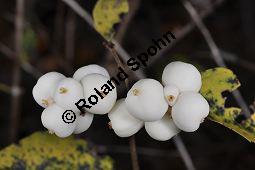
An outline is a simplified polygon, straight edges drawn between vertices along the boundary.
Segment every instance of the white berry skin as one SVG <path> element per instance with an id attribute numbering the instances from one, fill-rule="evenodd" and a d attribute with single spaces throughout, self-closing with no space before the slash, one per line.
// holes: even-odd
<path id="1" fill-rule="evenodd" d="M 131 89 L 128 92 L 125 101 L 128 112 L 138 119 L 143 120 L 141 121 L 149 122 L 159 120 L 163 117 L 167 110 L 168 109 L 168 105 L 165 99 L 163 91 L 163 86 L 157 81 L 153 79 L 141 79 L 133 85 Z"/>
<path id="2" fill-rule="evenodd" d="M 75 128 L 73 133 L 75 134 L 79 134 L 87 130 L 91 125 L 93 120 L 94 114 L 92 114 L 87 112 L 83 115 L 78 114 L 77 117 L 77 124 Z"/>
<path id="3" fill-rule="evenodd" d="M 109 117 L 111 126 L 115 133 L 120 137 L 128 137 L 133 135 L 136 133 L 143 127 L 144 123 L 138 119 L 137 119 L 130 114 L 127 109 L 125 105 L 125 101 L 124 98 L 119 100 L 118 100 L 115 105 L 109 113 L 108 116 Z"/>
<path id="4" fill-rule="evenodd" d="M 54 103 L 53 98 L 57 84 L 63 79 L 66 77 L 60 73 L 54 72 L 49 72 L 40 77 L 37 82 L 35 86 L 33 87 L 32 94 L 36 102 L 41 106 L 45 108 Z"/>
<path id="5" fill-rule="evenodd" d="M 169 114 L 165 114 L 163 118 L 157 121 L 151 122 L 145 122 L 145 129 L 149 135 L 151 137 L 156 140 L 161 141 L 165 141 L 170 139 L 174 136 L 180 132 L 180 129 L 178 129 L 171 118 Z"/>
<path id="6" fill-rule="evenodd" d="M 84 98 L 83 92 L 83 88 L 80 82 L 72 78 L 64 78 L 66 79 L 62 79 L 58 84 L 55 92 L 54 99 L 57 104 L 63 108 L 67 110 L 71 110 L 75 112 L 75 113 L 79 113 L 80 112 L 75 103 Z"/>
<path id="7" fill-rule="evenodd" d="M 164 68 L 162 76 L 162 81 L 164 85 L 174 85 L 179 88 L 180 92 L 187 91 L 192 91 L 197 92 L 200 90 L 202 83 L 201 79 L 201 75 L 197 68 L 191 64 L 186 63 L 177 61 L 176 62 L 172 62 L 170 63 Z"/>
<path id="8" fill-rule="evenodd" d="M 204 119 L 208 116 L 209 112 L 209 105 L 205 98 L 200 94 L 199 93 L 191 92 L 184 92 L 179 95 L 179 96 L 176 103 L 175 104 L 172 108 L 172 117 L 174 122 L 178 128 L 186 132 L 193 132 L 197 130 Z"/>
<path id="9" fill-rule="evenodd" d="M 65 123 L 62 118 L 63 112 L 67 111 L 56 104 L 54 104 L 48 107 L 42 112 L 41 119 L 43 126 L 49 130 L 49 131 L 54 132 L 57 136 L 62 138 L 70 136 L 73 132 L 75 128 L 77 123 L 76 120 L 72 123 Z"/>
<path id="10" fill-rule="evenodd" d="M 103 99 L 98 95 L 96 93 L 94 89 L 95 88 L 99 90 L 101 93 L 101 87 L 105 84 L 107 84 L 107 82 L 109 79 L 109 78 L 103 75 L 94 73 L 95 74 L 90 74 L 84 77 L 83 78 L 81 81 L 83 88 L 84 93 L 84 97 L 86 101 L 86 104 L 92 106 L 91 108 L 85 108 L 85 110 L 91 113 L 96 114 L 100 114 L 100 115 L 108 113 L 111 110 L 115 103 L 117 99 L 117 92 L 116 87 L 110 91 L 109 92 Z M 98 102 L 94 105 L 90 104 L 88 98 L 92 95 L 96 95 L 98 99 Z"/>
<path id="11" fill-rule="evenodd" d="M 173 106 L 175 103 L 177 99 L 179 94 L 179 90 L 176 86 L 172 85 L 166 85 L 164 88 L 164 95 L 167 102 L 170 106 Z"/>
<path id="12" fill-rule="evenodd" d="M 73 78 L 77 80 L 77 81 L 81 81 L 82 78 L 87 75 L 95 73 L 103 75 L 109 78 L 110 78 L 110 76 L 107 70 L 104 68 L 98 65 L 94 64 L 89 64 L 91 65 L 85 66 L 80 68 L 74 73 Z"/>

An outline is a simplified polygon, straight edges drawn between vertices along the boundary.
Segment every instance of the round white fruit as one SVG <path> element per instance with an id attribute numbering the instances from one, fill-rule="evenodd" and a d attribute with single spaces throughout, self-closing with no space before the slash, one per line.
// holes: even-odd
<path id="1" fill-rule="evenodd" d="M 184 131 L 188 132 L 192 132 L 197 130 L 204 119 L 208 116 L 209 112 L 209 105 L 205 98 L 200 94 L 199 93 L 191 92 L 184 92 L 179 95 L 179 96 L 176 103 L 175 104 L 172 108 L 172 117 L 174 122 L 178 128 Z"/>
<path id="2" fill-rule="evenodd" d="M 79 113 L 80 112 L 76 105 L 74 104 L 79 100 L 84 98 L 83 92 L 83 88 L 80 82 L 72 78 L 64 78 L 66 79 L 62 79 L 58 84 L 55 92 L 54 99 L 57 104 L 63 108 L 64 108 L 67 110 L 71 110 L 75 112 L 75 113 Z"/>
<path id="3" fill-rule="evenodd" d="M 81 115 L 82 114 L 79 114 L 77 116 L 77 124 L 75 128 L 73 133 L 75 134 L 79 134 L 87 130 L 91 125 L 93 120 L 94 114 L 92 114 L 87 112 Z"/>
<path id="4" fill-rule="evenodd" d="M 124 98 L 119 100 L 118 100 L 115 105 L 109 113 L 108 116 L 109 117 L 111 126 L 115 133 L 120 137 L 128 137 L 133 135 L 136 133 L 143 127 L 144 123 L 138 119 L 137 119 L 130 114 L 127 109 L 125 105 L 125 101 Z"/>
<path id="5" fill-rule="evenodd" d="M 48 107 L 42 112 L 41 119 L 43 126 L 49 130 L 49 131 L 54 133 L 59 137 L 65 137 L 70 136 L 73 132 L 76 126 L 76 120 L 72 123 L 66 123 L 62 118 L 63 112 L 67 111 L 56 104 L 52 104 L 52 105 Z"/>
<path id="6" fill-rule="evenodd" d="M 37 82 L 35 86 L 33 87 L 32 94 L 36 102 L 41 106 L 45 108 L 54 103 L 53 98 L 57 85 L 61 80 L 65 78 L 65 76 L 59 73 L 55 72 L 49 72 L 40 77 Z"/>
<path id="7" fill-rule="evenodd" d="M 91 64 L 80 68 L 74 73 L 73 78 L 77 80 L 78 81 L 80 81 L 84 76 L 95 73 L 103 75 L 109 78 L 110 78 L 110 76 L 107 70 L 104 68 L 98 65 L 95 64 Z"/>
<path id="8" fill-rule="evenodd" d="M 159 120 L 163 117 L 166 112 L 168 108 L 168 105 L 164 97 L 163 88 L 163 86 L 157 81 L 153 79 L 141 79 L 133 85 L 131 89 L 128 92 L 125 101 L 128 112 L 138 119 L 147 122 Z"/>
<path id="9" fill-rule="evenodd" d="M 176 126 L 171 118 L 169 114 L 165 114 L 163 118 L 157 121 L 153 122 L 145 122 L 145 129 L 150 136 L 151 137 L 156 140 L 161 141 L 165 141 L 170 139 L 174 136 L 180 132 L 180 131 Z"/>
<path id="10" fill-rule="evenodd" d="M 192 91 L 197 92 L 200 90 L 202 83 L 201 79 L 201 75 L 197 68 L 191 64 L 186 63 L 177 61 L 178 62 L 172 62 L 170 63 L 164 68 L 162 76 L 162 81 L 164 85 L 175 85 L 181 91 L 179 92 L 188 91 Z"/>
<path id="11" fill-rule="evenodd" d="M 179 90 L 176 86 L 172 85 L 166 85 L 164 88 L 164 92 L 165 98 L 167 102 L 170 106 L 173 106 L 175 103 L 177 99 L 179 94 Z"/>
<path id="12" fill-rule="evenodd" d="M 109 112 L 111 110 L 115 103 L 117 98 L 117 93 L 116 86 L 112 82 L 113 87 L 107 83 L 108 79 L 110 82 L 109 78 L 103 75 L 94 73 L 95 74 L 90 74 L 84 77 L 81 81 L 83 88 L 84 93 L 84 97 L 86 100 L 86 104 L 92 107 L 90 108 L 85 108 L 85 110 L 91 113 L 96 114 L 105 114 Z M 99 94 L 97 94 L 94 88 L 98 90 L 102 97 L 101 98 Z"/>

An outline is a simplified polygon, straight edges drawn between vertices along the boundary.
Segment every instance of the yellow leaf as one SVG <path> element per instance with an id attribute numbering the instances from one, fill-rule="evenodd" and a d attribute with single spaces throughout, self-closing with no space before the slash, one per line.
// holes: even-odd
<path id="1" fill-rule="evenodd" d="M 94 22 L 96 30 L 101 34 L 108 40 L 111 38 L 114 33 L 114 29 L 113 26 L 121 21 L 120 15 L 127 13 L 129 8 L 127 0 L 98 0 L 94 8 L 93 13 Z"/>
<path id="2" fill-rule="evenodd" d="M 86 141 L 82 140 L 75 139 L 72 137 L 64 138 L 64 139 L 56 137 L 55 135 L 51 135 L 47 133 L 36 132 L 30 136 L 21 140 L 18 145 L 12 145 L 0 151 L 0 169 L 25 169 L 34 170 L 38 169 L 55 170 L 59 169 L 63 170 L 74 169 L 98 169 L 95 167 L 101 167 L 102 170 L 113 170 L 113 163 L 111 159 L 107 156 L 103 157 L 99 157 L 95 155 L 93 150 L 93 154 L 88 147 Z"/>
<path id="3" fill-rule="evenodd" d="M 236 132 L 251 142 L 255 142 L 255 126 L 253 122 L 255 117 L 253 116 L 242 121 L 241 123 L 236 121 L 239 116 L 241 116 L 241 109 L 236 107 L 232 107 L 228 108 L 225 107 L 225 101 L 226 99 L 222 97 L 222 92 L 227 91 L 232 92 L 240 86 L 240 83 L 236 77 L 231 70 L 224 68 L 220 68 L 209 69 L 202 73 L 202 80 L 203 84 L 200 93 L 206 98 L 209 103 L 210 107 L 210 113 L 208 118 L 211 120 L 221 124 Z"/>

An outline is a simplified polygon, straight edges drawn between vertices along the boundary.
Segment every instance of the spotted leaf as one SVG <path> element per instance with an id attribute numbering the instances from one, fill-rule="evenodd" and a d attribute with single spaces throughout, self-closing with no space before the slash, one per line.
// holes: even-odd
<path id="1" fill-rule="evenodd" d="M 94 24 L 97 31 L 101 34 L 108 40 L 113 36 L 114 32 L 114 25 L 120 22 L 121 20 L 121 16 L 126 13 L 127 13 L 129 8 L 127 0 L 98 0 L 94 8 L 93 12 Z"/>
<path id="2" fill-rule="evenodd" d="M 210 113 L 208 117 L 211 120 L 221 124 L 236 132 L 251 142 L 255 142 L 255 123 L 254 125 L 255 116 L 253 115 L 250 117 L 241 121 L 236 121 L 242 116 L 240 108 L 234 107 L 225 107 L 225 103 L 226 99 L 222 96 L 222 92 L 227 91 L 231 92 L 237 89 L 241 85 L 236 76 L 231 70 L 224 68 L 220 68 L 209 69 L 202 73 L 202 80 L 203 84 L 200 93 L 206 98 L 209 103 L 210 107 Z"/>
<path id="3" fill-rule="evenodd" d="M 86 141 L 82 140 L 74 139 L 73 137 L 69 137 L 64 139 L 46 133 L 36 132 L 30 136 L 21 140 L 18 145 L 13 144 L 6 148 L 0 151 L 0 169 L 25 169 L 34 170 L 39 169 L 52 170 L 63 169 L 61 170 L 76 169 L 88 169 L 113 170 L 113 163 L 111 158 L 107 156 L 103 157 L 96 156 L 94 151 L 92 152 L 91 148 L 89 148 Z"/>

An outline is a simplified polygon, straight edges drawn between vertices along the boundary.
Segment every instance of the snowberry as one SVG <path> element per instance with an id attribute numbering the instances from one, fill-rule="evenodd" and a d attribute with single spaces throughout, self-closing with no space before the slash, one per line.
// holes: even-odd
<path id="1" fill-rule="evenodd" d="M 172 108 L 172 117 L 174 122 L 178 128 L 182 130 L 187 132 L 191 132 L 196 131 L 199 127 L 201 122 L 208 116 L 209 112 L 209 105 L 205 98 L 200 94 L 199 93 L 191 92 L 184 92 L 179 95 L 179 96 L 175 104 Z"/>
<path id="2" fill-rule="evenodd" d="M 62 79 L 58 84 L 55 92 L 54 99 L 57 104 L 63 108 L 71 110 L 75 112 L 75 113 L 79 113 L 80 112 L 75 103 L 81 99 L 84 98 L 83 92 L 83 88 L 80 82 L 72 78 L 64 78 L 66 79 Z"/>
<path id="3" fill-rule="evenodd" d="M 91 125 L 93 120 L 94 114 L 93 114 L 86 112 L 87 113 L 79 114 L 77 116 L 77 124 L 75 128 L 73 133 L 75 134 L 79 134 L 87 130 Z"/>
<path id="4" fill-rule="evenodd" d="M 128 111 L 125 105 L 125 101 L 124 98 L 119 100 L 118 100 L 115 105 L 109 113 L 108 116 L 110 120 L 110 124 L 115 133 L 120 137 L 127 137 L 131 136 L 136 133 L 143 127 L 144 123 L 141 121 L 132 116 Z"/>
<path id="5" fill-rule="evenodd" d="M 75 80 L 80 81 L 84 76 L 95 73 L 103 75 L 107 77 L 108 78 L 110 78 L 108 71 L 104 68 L 98 65 L 94 64 L 90 64 L 90 65 L 79 68 L 74 74 L 73 77 Z"/>
<path id="6" fill-rule="evenodd" d="M 162 76 L 162 81 L 164 85 L 174 85 L 179 88 L 180 91 L 193 91 L 197 92 L 200 90 L 202 83 L 201 79 L 201 75 L 197 68 L 190 64 L 178 61 L 174 62 L 169 63 L 165 68 L 164 68 Z"/>
<path id="7" fill-rule="evenodd" d="M 151 122 L 145 122 L 145 129 L 147 132 L 153 139 L 161 141 L 165 141 L 168 140 L 180 132 L 180 131 L 176 126 L 173 121 L 170 115 L 166 113 L 163 118 L 157 121 Z"/>
<path id="8" fill-rule="evenodd" d="M 164 88 L 164 92 L 165 98 L 169 105 L 172 106 L 174 105 L 179 94 L 179 90 L 176 86 L 172 85 L 166 85 Z"/>
<path id="9" fill-rule="evenodd" d="M 125 100 L 127 109 L 129 112 L 131 114 L 138 119 L 139 119 L 146 122 L 155 121 L 161 119 L 166 112 L 168 108 L 168 104 L 165 100 L 163 92 L 163 86 L 157 81 L 153 79 L 141 79 L 133 85 L 131 89 L 128 91 L 127 96 Z"/>
<path id="10" fill-rule="evenodd" d="M 88 100 L 86 102 L 86 106 L 85 110 L 91 113 L 98 114 L 105 114 L 109 112 L 114 105 L 116 101 L 117 97 L 117 92 L 116 88 L 111 82 L 108 77 L 107 77 L 103 75 L 94 73 L 95 74 L 90 74 L 84 77 L 81 81 L 83 88 L 84 94 L 84 98 Z"/>
<path id="11" fill-rule="evenodd" d="M 40 77 L 37 82 L 32 91 L 33 96 L 36 102 L 41 106 L 45 108 L 52 104 L 54 102 L 53 99 L 53 98 L 57 84 L 63 79 L 65 78 L 65 76 L 59 73 L 55 72 L 49 72 Z"/>
<path id="12" fill-rule="evenodd" d="M 72 123 L 65 123 L 62 118 L 63 112 L 67 111 L 56 104 L 53 104 L 48 107 L 42 112 L 41 119 L 43 126 L 49 130 L 49 131 L 54 133 L 59 137 L 66 137 L 72 134 L 76 126 L 76 120 Z"/>

